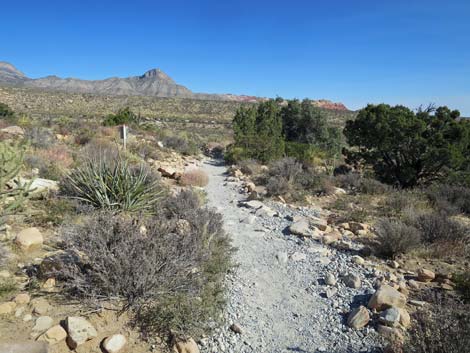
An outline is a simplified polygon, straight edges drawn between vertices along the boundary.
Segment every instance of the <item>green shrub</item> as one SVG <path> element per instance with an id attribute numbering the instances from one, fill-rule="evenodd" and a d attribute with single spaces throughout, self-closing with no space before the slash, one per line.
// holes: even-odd
<path id="1" fill-rule="evenodd" d="M 291 144 L 290 151 L 286 151 L 288 156 L 292 156 L 303 162 L 308 160 L 320 151 L 332 155 L 339 154 L 342 143 L 342 135 L 340 130 L 328 124 L 326 112 L 314 106 L 311 100 L 305 99 L 301 102 L 295 99 L 287 101 L 287 104 L 282 107 L 280 113 L 283 125 L 283 133 L 288 144 Z"/>
<path id="2" fill-rule="evenodd" d="M 315 158 L 325 158 L 326 156 L 324 152 L 322 152 L 320 148 L 311 144 L 296 142 L 286 142 L 286 156 L 296 159 L 304 164 L 309 165 L 313 164 Z"/>
<path id="3" fill-rule="evenodd" d="M 83 161 L 81 165 L 74 169 L 67 175 L 65 176 L 60 185 L 62 194 L 90 205 L 98 209 L 120 210 L 130 212 L 149 212 L 161 200 L 163 193 L 163 189 L 158 179 L 154 174 L 150 172 L 146 166 L 142 164 L 136 167 L 130 166 L 127 160 L 121 157 L 118 157 L 112 160 L 107 160 L 103 158 L 97 159 L 87 159 Z"/>
<path id="4" fill-rule="evenodd" d="M 18 181 L 14 182 L 17 184 L 12 188 L 7 186 L 8 182 L 17 177 L 23 165 L 25 150 L 24 146 L 18 144 L 10 143 L 6 142 L 0 142 L 0 226 L 4 223 L 6 217 L 13 214 L 19 210 L 28 196 L 26 191 L 30 189 L 31 182 L 25 185 L 21 185 Z"/>
<path id="5" fill-rule="evenodd" d="M 0 278 L 0 298 L 1 300 L 5 299 L 10 296 L 15 292 L 17 291 L 17 286 L 16 282 L 12 279 L 6 279 Z"/>
<path id="6" fill-rule="evenodd" d="M 111 114 L 106 117 L 103 122 L 104 127 L 105 126 L 114 126 L 126 124 L 129 124 L 137 122 L 137 116 L 131 111 L 129 107 L 127 107 L 120 110 L 115 114 Z"/>
<path id="7" fill-rule="evenodd" d="M 9 106 L 3 103 L 0 103 L 0 120 L 4 120 L 10 123 L 12 123 L 15 119 L 15 113 L 9 107 Z"/>
<path id="8" fill-rule="evenodd" d="M 406 253 L 418 247 L 421 243 L 420 233 L 419 230 L 398 220 L 386 219 L 380 219 L 376 225 L 377 240 L 375 246 L 375 252 L 379 255 L 389 258 L 393 258 L 400 254 Z"/>
<path id="9" fill-rule="evenodd" d="M 232 145 L 228 146 L 226 151 L 224 155 L 225 162 L 228 164 L 236 164 L 243 160 L 250 159 L 251 159 L 250 154 L 244 148 L 235 146 L 236 145 Z"/>
<path id="10" fill-rule="evenodd" d="M 252 158 L 265 163 L 276 160 L 282 157 L 285 153 L 284 140 L 282 129 L 282 121 L 279 104 L 273 100 L 260 103 L 256 106 L 246 107 L 240 107 L 237 111 L 233 119 L 233 126 L 235 143 L 234 147 L 242 148 L 244 152 L 243 158 L 240 159 Z"/>
<path id="11" fill-rule="evenodd" d="M 469 271 L 462 273 L 455 276 L 454 281 L 456 283 L 456 287 L 459 292 L 460 292 L 464 300 L 468 303 L 470 303 L 470 271 Z"/>

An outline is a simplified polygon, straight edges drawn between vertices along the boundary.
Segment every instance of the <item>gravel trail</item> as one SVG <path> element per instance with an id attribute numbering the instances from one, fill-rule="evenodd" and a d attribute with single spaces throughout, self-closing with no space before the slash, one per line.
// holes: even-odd
<path id="1" fill-rule="evenodd" d="M 227 278 L 228 302 L 224 318 L 227 325 L 203 342 L 202 352 L 264 352 L 268 353 L 295 352 L 307 353 L 326 352 L 371 352 L 373 348 L 378 346 L 378 339 L 374 330 L 368 328 L 358 331 L 351 330 L 345 324 L 346 314 L 353 308 L 365 303 L 372 290 L 372 270 L 355 264 L 351 260 L 352 254 L 337 251 L 312 240 L 303 240 L 288 234 L 286 229 L 291 223 L 288 218 L 297 215 L 320 217 L 319 210 L 307 209 L 295 209 L 276 203 L 265 203 L 279 215 L 272 217 L 261 214 L 253 214 L 254 210 L 237 205 L 247 197 L 240 192 L 241 182 L 226 182 L 225 167 L 213 161 L 206 161 L 203 166 L 209 177 L 209 183 L 206 189 L 209 206 L 217 209 L 223 216 L 226 230 L 230 235 L 236 248 L 235 261 L 238 266 Z M 346 287 L 340 282 L 334 287 L 337 293 L 327 298 L 325 292 L 328 288 L 322 280 L 328 272 L 337 277 L 344 272 L 353 272 L 362 278 L 362 287 L 358 289 Z M 242 329 L 241 335 L 233 332 L 229 327 L 234 323 Z"/>

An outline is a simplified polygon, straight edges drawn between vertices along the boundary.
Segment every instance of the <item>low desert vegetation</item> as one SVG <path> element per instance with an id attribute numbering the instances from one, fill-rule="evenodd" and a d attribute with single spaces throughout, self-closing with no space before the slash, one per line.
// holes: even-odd
<path id="1" fill-rule="evenodd" d="M 289 202 L 308 203 L 313 199 L 327 205 L 335 217 L 332 222 L 365 222 L 371 225 L 367 240 L 373 255 L 388 260 L 414 256 L 463 265 L 469 260 L 470 168 L 470 124 L 446 107 L 413 111 L 402 106 L 370 105 L 358 112 L 356 119 L 348 121 L 342 135 L 338 122 L 332 123 L 327 112 L 317 108 L 308 100 L 272 100 L 257 104 L 237 104 L 235 108 L 224 103 L 162 101 L 166 110 L 162 113 L 154 102 L 141 111 L 133 102 L 147 99 L 133 96 L 125 109 L 119 104 L 104 108 L 92 116 L 67 115 L 65 111 L 44 120 L 17 115 L 4 104 L 0 104 L 1 126 L 15 124 L 24 128 L 25 134 L 14 142 L 4 139 L 0 143 L 0 223 L 19 213 L 27 202 L 31 212 L 19 220 L 24 224 L 47 228 L 58 234 L 62 241 L 53 245 L 68 254 L 75 254 L 48 274 L 56 278 L 64 296 L 96 310 L 110 306 L 128 311 L 145 337 L 178 335 L 200 337 L 213 327 L 212 322 L 219 318 L 224 301 L 223 277 L 231 267 L 231 246 L 219 215 L 205 206 L 197 188 L 208 184 L 207 174 L 200 170 L 191 170 L 174 177 L 184 191 L 174 195 L 155 172 L 155 164 L 166 157 L 198 155 L 202 147 L 212 142 L 233 141 L 225 152 L 226 162 L 238 164 L 240 171 L 265 190 L 268 196 Z M 468 318 L 454 311 L 445 313 L 450 304 L 446 300 L 440 304 L 442 311 L 415 314 L 416 324 L 405 346 L 408 352 L 464 352 L 461 342 L 450 343 L 445 331 L 460 338 L 468 327 Z M 60 191 L 28 201 L 29 194 L 24 185 L 9 183 L 20 175 L 32 180 L 36 176 L 60 181 Z M 452 279 L 463 300 L 469 301 L 469 272 L 460 270 Z M 129 124 L 131 137 L 126 152 L 121 148 L 117 125 Z M 216 128 L 210 120 L 215 113 L 223 112 L 227 123 L 233 114 L 233 134 L 226 125 Z M 17 289 L 0 283 L 0 293 L 10 294 Z M 158 123 L 147 111 L 159 111 Z M 0 267 L 4 256 L 0 246 Z"/>
<path id="2" fill-rule="evenodd" d="M 426 194 L 433 206 L 434 206 L 451 215 L 461 213 L 468 215 L 470 214 L 470 188 L 463 185 L 455 185 L 444 183 L 441 184 L 433 185 L 426 190 Z"/>
<path id="3" fill-rule="evenodd" d="M 303 201 L 307 195 L 330 195 L 335 191 L 330 177 L 316 170 L 310 166 L 306 166 L 295 159 L 291 157 L 287 157 L 273 162 L 268 166 L 266 174 L 257 180 L 266 185 L 268 195 L 273 196 L 281 196 L 289 200 L 296 201 Z"/>
<path id="4" fill-rule="evenodd" d="M 148 332 L 155 331 L 166 334 L 178 330 L 178 334 L 200 334 L 205 331 L 204 323 L 219 310 L 223 302 L 222 279 L 230 264 L 230 245 L 227 237 L 223 230 L 220 216 L 202 206 L 197 196 L 188 191 L 160 201 L 158 205 L 152 204 L 155 209 L 151 216 L 144 218 L 130 217 L 123 213 L 112 213 L 106 210 L 94 212 L 86 217 L 83 223 L 63 225 L 62 232 L 64 242 L 63 247 L 66 252 L 82 254 L 81 260 L 74 262 L 64 261 L 55 275 L 62 280 L 67 295 L 73 298 L 79 298 L 95 306 L 104 301 L 112 301 L 124 308 L 131 308 L 136 318 L 136 324 Z M 194 315 L 188 317 L 179 312 L 180 305 L 184 307 L 190 303 Z M 201 302 L 195 298 L 202 298 Z"/>
<path id="5" fill-rule="evenodd" d="M 101 119 L 72 119 L 62 116 L 42 121 L 25 116 L 21 121 L 25 133 L 17 136 L 0 135 L 0 227 L 6 222 L 20 228 L 35 227 L 57 234 L 57 239 L 49 244 L 61 253 L 71 256 L 56 256 L 52 268 L 35 266 L 28 270 L 29 279 L 28 290 L 40 296 L 41 283 L 52 276 L 57 280 L 58 295 L 89 311 L 116 309 L 127 312 L 132 319 L 128 324 L 140 329 L 144 337 L 152 340 L 158 336 L 164 341 L 171 337 L 201 337 L 212 329 L 220 316 L 224 305 L 223 278 L 231 266 L 231 245 L 223 229 L 221 216 L 205 206 L 204 199 L 194 186 L 206 186 L 209 177 L 201 170 L 191 170 L 180 175 L 178 193 L 170 192 L 169 184 L 176 184 L 175 180 L 163 180 L 157 170 L 161 161 L 169 158 L 185 161 L 201 153 L 200 147 L 217 134 L 200 134 L 198 129 L 189 133 L 183 130 L 171 131 L 165 127 L 160 128 L 142 121 L 129 107 Z M 29 184 L 36 178 L 43 178 L 58 182 L 59 190 L 38 194 L 32 198 Z M 0 105 L 0 120 L 7 126 L 20 123 L 20 118 L 6 106 Z M 0 297 L 9 299 L 19 289 L 15 283 L 0 278 Z M 128 124 L 130 129 L 127 150 L 123 150 L 116 125 Z M 0 267 L 4 268 L 13 250 L 0 245 Z M 23 183 L 13 183 L 20 177 Z"/>
<path id="6" fill-rule="evenodd" d="M 463 353 L 468 351 L 470 340 L 468 333 L 470 329 L 470 317 L 468 304 L 464 304 L 459 300 L 450 296 L 435 293 L 431 293 L 424 299 L 431 304 L 430 308 L 426 310 L 420 309 L 413 315 L 413 325 L 403 348 L 404 352 L 417 353 Z"/>
<path id="7" fill-rule="evenodd" d="M 124 157 L 119 156 L 113 159 L 101 157 L 95 158 L 90 158 L 82 162 L 82 164 L 72 170 L 61 182 L 61 193 L 65 196 L 81 201 L 97 209 L 120 210 L 141 213 L 153 210 L 153 206 L 160 201 L 163 191 L 157 176 L 153 174 L 143 163 L 137 166 L 131 166 Z"/>
<path id="8" fill-rule="evenodd" d="M 421 234 L 417 228 L 406 224 L 398 220 L 385 218 L 379 220 L 376 224 L 377 241 L 375 244 L 376 253 L 381 256 L 393 258 L 400 254 L 406 253 L 421 246 Z"/>
<path id="9" fill-rule="evenodd" d="M 193 170 L 189 170 L 182 174 L 181 178 L 179 180 L 182 185 L 187 186 L 192 186 L 203 187 L 207 185 L 209 181 L 209 178 L 207 174 L 203 170 L 199 169 L 195 169 Z"/>
<path id="10" fill-rule="evenodd" d="M 136 124 L 138 120 L 138 116 L 128 107 L 121 109 L 115 114 L 110 114 L 104 119 L 103 124 L 105 126 L 114 126 L 123 125 Z"/>
<path id="11" fill-rule="evenodd" d="M 0 120 L 6 123 L 11 122 L 15 119 L 15 115 L 13 110 L 7 105 L 3 103 L 0 103 Z"/>
<path id="12" fill-rule="evenodd" d="M 25 200 L 28 196 L 28 192 L 30 188 L 31 183 L 23 183 L 16 179 L 23 166 L 25 147 L 20 144 L 6 141 L 2 141 L 0 144 L 0 226 L 4 224 L 5 218 L 20 210 Z"/>
<path id="13" fill-rule="evenodd" d="M 470 304 L 470 271 L 465 271 L 467 272 L 460 273 L 455 276 L 455 281 L 457 285 L 457 288 L 460 292 L 463 298 L 466 302 L 468 304 Z"/>

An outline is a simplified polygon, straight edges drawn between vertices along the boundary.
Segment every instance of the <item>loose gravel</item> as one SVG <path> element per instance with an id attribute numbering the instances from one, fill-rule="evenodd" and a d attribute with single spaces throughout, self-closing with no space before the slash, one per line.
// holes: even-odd
<path id="1" fill-rule="evenodd" d="M 278 353 L 291 352 L 311 353 L 320 352 L 343 353 L 380 352 L 381 339 L 373 328 L 368 327 L 361 330 L 353 330 L 346 325 L 347 315 L 353 308 L 366 304 L 373 291 L 374 271 L 372 266 L 357 265 L 352 260 L 354 253 L 335 250 L 314 240 L 304 240 L 289 234 L 288 229 L 293 216 L 320 217 L 320 210 L 305 208 L 295 209 L 280 203 L 266 202 L 266 206 L 277 212 L 277 216 L 269 217 L 262 213 L 256 214 L 255 210 L 240 206 L 239 202 L 246 201 L 246 195 L 240 192 L 241 182 L 226 182 L 225 166 L 214 161 L 206 161 L 203 166 L 209 177 L 209 183 L 206 188 L 209 206 L 217 209 L 223 216 L 226 230 L 230 235 L 237 250 L 234 256 L 237 266 L 227 277 L 227 306 L 223 317 L 224 325 L 214 331 L 213 335 L 202 340 L 200 344 L 202 353 L 225 352 L 233 353 L 254 352 Z M 353 273 L 360 277 L 362 283 L 359 289 L 346 287 L 340 278 L 345 273 Z M 336 286 L 328 286 L 324 280 L 328 273 L 337 279 Z"/>

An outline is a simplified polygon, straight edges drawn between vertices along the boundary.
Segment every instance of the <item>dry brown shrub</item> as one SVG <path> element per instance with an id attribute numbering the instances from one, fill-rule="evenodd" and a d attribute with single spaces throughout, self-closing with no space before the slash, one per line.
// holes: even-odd
<path id="1" fill-rule="evenodd" d="M 209 181 L 208 175 L 201 169 L 195 169 L 186 172 L 182 175 L 180 179 L 180 183 L 185 186 L 194 186 L 203 187 L 207 185 Z"/>
<path id="2" fill-rule="evenodd" d="M 36 151 L 36 153 L 39 157 L 48 162 L 55 164 L 55 166 L 60 168 L 65 169 L 71 166 L 73 162 L 73 159 L 66 146 L 62 145 L 54 145 L 54 146 L 44 149 Z"/>
<path id="3" fill-rule="evenodd" d="M 428 308 L 418 310 L 413 316 L 413 324 L 409 332 L 409 336 L 404 345 L 404 352 L 409 353 L 467 353 L 470 342 L 470 321 L 469 306 L 450 296 L 424 291 L 422 295 L 426 297 L 424 299 L 431 304 Z"/>
<path id="4" fill-rule="evenodd" d="M 103 126 L 99 128 L 100 132 L 100 135 L 105 137 L 118 138 L 119 136 L 119 132 L 117 127 L 103 127 Z"/>
<path id="5" fill-rule="evenodd" d="M 232 251 L 228 237 L 224 231 L 221 215 L 201 205 L 197 195 L 190 191 L 184 191 L 155 206 L 155 215 L 145 219 L 112 213 L 108 211 L 89 214 L 81 224 L 68 224 L 61 229 L 64 250 L 67 256 L 57 256 L 58 265 L 44 276 L 56 275 L 63 287 L 63 295 L 73 299 L 79 299 L 93 306 L 100 306 L 102 302 L 119 300 L 125 308 L 131 308 L 135 314 L 136 323 L 146 334 L 165 333 L 200 334 L 214 318 L 219 317 L 224 298 L 223 279 L 231 265 L 230 256 Z M 187 232 L 181 233 L 177 225 L 182 219 L 188 224 Z"/>

